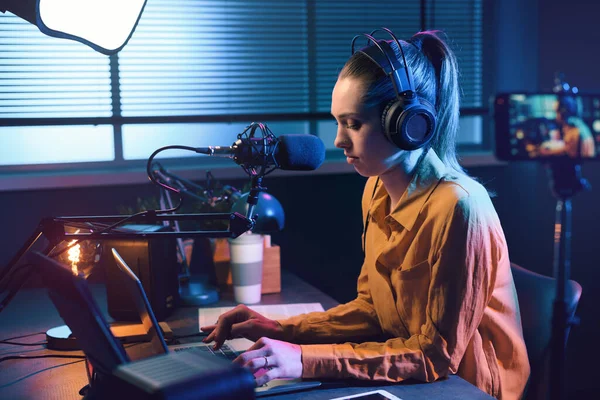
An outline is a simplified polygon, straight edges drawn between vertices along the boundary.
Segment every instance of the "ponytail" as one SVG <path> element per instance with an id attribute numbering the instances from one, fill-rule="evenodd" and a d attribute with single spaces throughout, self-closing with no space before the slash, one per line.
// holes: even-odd
<path id="1" fill-rule="evenodd" d="M 460 173 L 464 172 L 458 161 L 456 151 L 456 138 L 459 124 L 460 102 L 460 92 L 458 80 L 459 75 L 457 61 L 453 51 L 439 35 L 441 31 L 426 31 L 415 34 L 409 41 L 428 59 L 435 73 L 435 94 L 433 99 L 436 109 L 436 129 L 431 146 L 446 166 Z"/>

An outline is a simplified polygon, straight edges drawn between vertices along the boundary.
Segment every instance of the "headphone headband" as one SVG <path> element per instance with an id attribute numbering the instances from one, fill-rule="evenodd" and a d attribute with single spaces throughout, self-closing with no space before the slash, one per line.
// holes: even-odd
<path id="1" fill-rule="evenodd" d="M 382 51 L 393 54 L 393 49 L 387 41 L 379 40 L 376 46 L 369 46 L 364 48 L 359 51 L 381 67 L 384 72 L 392 81 L 397 97 L 400 97 L 402 93 L 409 91 L 415 92 L 415 91 L 412 85 L 412 78 L 408 68 L 401 64 L 397 58 L 385 62 L 388 58 Z"/>
<path id="2" fill-rule="evenodd" d="M 391 81 L 397 98 L 390 102 L 385 108 L 382 115 L 382 124 L 386 137 L 402 149 L 413 150 L 427 145 L 432 138 L 435 128 L 435 111 L 429 102 L 423 101 L 418 97 L 414 84 L 412 72 L 408 66 L 402 45 L 393 32 L 387 28 L 374 29 L 369 35 L 365 33 L 357 35 L 352 39 L 351 50 L 353 55 L 355 51 L 355 45 L 356 39 L 362 36 L 368 39 L 367 46 L 358 50 L 382 69 Z M 396 43 L 402 58 L 402 64 L 388 41 L 377 39 L 372 35 L 379 31 L 384 31 L 389 34 Z"/>

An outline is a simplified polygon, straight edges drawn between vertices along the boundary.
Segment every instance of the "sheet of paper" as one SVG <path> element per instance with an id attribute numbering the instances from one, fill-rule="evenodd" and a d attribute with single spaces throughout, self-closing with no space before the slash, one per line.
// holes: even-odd
<path id="1" fill-rule="evenodd" d="M 265 305 L 249 305 L 248 307 L 270 319 L 282 319 L 301 314 L 316 311 L 325 311 L 320 303 L 293 303 L 291 304 Z M 216 307 L 214 308 L 199 308 L 199 327 L 215 324 L 220 315 L 234 307 Z"/>

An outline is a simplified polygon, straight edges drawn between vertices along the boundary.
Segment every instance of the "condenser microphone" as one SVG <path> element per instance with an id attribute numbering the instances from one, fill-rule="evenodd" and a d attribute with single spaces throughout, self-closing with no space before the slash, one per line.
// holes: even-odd
<path id="1" fill-rule="evenodd" d="M 261 167 L 272 167 L 285 170 L 308 171 L 318 169 L 325 159 L 325 147 L 321 139 L 313 135 L 305 134 L 290 134 L 277 137 L 254 137 L 238 139 L 232 146 L 214 146 L 195 148 L 196 153 L 231 158 L 238 164 L 246 168 Z"/>

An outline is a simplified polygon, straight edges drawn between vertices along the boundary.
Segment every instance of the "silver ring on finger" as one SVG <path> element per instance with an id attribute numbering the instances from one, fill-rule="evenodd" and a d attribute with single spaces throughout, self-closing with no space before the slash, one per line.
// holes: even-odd
<path id="1" fill-rule="evenodd" d="M 264 364 L 263 368 L 268 369 L 269 364 L 267 356 L 263 356 L 264 360 L 265 360 L 265 364 Z"/>

